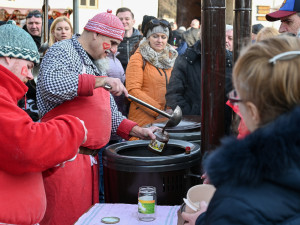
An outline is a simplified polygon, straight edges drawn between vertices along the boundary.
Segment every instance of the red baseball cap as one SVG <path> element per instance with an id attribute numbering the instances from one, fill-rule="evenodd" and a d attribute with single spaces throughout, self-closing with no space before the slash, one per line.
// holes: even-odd
<path id="1" fill-rule="evenodd" d="M 298 12 L 300 12 L 300 1 L 296 0 L 284 0 L 284 1 L 281 6 L 279 10 L 268 14 L 266 15 L 266 19 L 269 21 L 276 21 L 288 16 L 292 15 Z"/>

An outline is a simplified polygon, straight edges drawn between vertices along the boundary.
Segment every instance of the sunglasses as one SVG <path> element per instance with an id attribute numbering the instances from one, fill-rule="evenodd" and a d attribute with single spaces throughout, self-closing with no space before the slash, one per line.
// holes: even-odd
<path id="1" fill-rule="evenodd" d="M 169 27 L 170 25 L 168 21 L 164 20 L 153 19 L 149 22 L 152 24 L 156 26 L 161 25 L 166 26 L 164 27 Z"/>
<path id="2" fill-rule="evenodd" d="M 235 104 L 243 101 L 238 95 L 237 91 L 235 90 L 230 91 L 227 95 L 227 97 L 231 104 Z"/>
<path id="3" fill-rule="evenodd" d="M 273 64 L 274 65 L 275 65 L 277 61 L 284 60 L 288 60 L 298 57 L 296 56 L 300 56 L 300 51 L 289 51 L 287 52 L 281 53 L 275 56 L 269 60 L 269 63 Z"/>
<path id="4" fill-rule="evenodd" d="M 26 19 L 34 17 L 39 18 L 43 17 L 42 16 L 42 14 L 38 13 L 31 13 L 33 14 L 29 13 L 26 17 Z"/>

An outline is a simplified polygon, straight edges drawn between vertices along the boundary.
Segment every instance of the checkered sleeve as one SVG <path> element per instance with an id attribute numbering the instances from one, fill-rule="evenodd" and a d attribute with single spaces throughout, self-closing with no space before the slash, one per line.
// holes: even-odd
<path id="1" fill-rule="evenodd" d="M 37 87 L 37 95 L 38 107 L 40 111 L 42 116 L 53 108 L 67 100 L 70 100 L 77 96 L 78 82 L 78 77 L 81 71 L 79 64 L 82 68 L 82 64 L 78 56 L 70 54 L 70 52 L 59 46 L 55 45 L 49 48 L 42 62 L 38 78 Z"/>
<path id="2" fill-rule="evenodd" d="M 118 108 L 112 95 L 110 94 L 111 111 L 112 117 L 112 132 L 110 133 L 115 134 L 116 134 L 118 128 L 121 123 L 125 118 L 126 120 L 126 117 L 122 115 L 122 113 L 118 111 Z"/>

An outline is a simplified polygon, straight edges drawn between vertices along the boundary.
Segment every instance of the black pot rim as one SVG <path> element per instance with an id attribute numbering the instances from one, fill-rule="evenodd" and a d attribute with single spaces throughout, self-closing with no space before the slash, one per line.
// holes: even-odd
<path id="1" fill-rule="evenodd" d="M 149 144 L 149 141 L 143 140 L 123 142 L 114 144 L 106 147 L 103 153 L 103 163 L 108 165 L 112 164 L 125 165 L 131 165 L 129 166 L 136 165 L 143 166 L 164 165 L 180 163 L 187 163 L 192 162 L 200 159 L 201 155 L 200 147 L 198 144 L 180 140 L 169 139 L 168 145 L 173 145 L 185 149 L 187 146 L 191 148 L 190 154 L 183 153 L 174 155 L 166 156 L 160 156 L 160 155 L 153 157 L 126 156 L 117 154 L 117 152 L 125 148 L 130 148 L 130 146 L 144 146 Z"/>

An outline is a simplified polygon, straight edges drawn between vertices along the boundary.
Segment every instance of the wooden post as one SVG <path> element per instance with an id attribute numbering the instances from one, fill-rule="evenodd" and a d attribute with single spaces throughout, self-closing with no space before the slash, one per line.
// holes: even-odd
<path id="1" fill-rule="evenodd" d="M 239 1 L 235 1 L 234 18 L 234 29 L 233 38 L 234 36 L 233 45 L 234 43 L 233 58 L 234 62 L 236 61 L 239 55 L 240 50 L 246 45 L 250 44 L 251 42 L 251 28 L 252 20 L 251 22 L 252 8 L 252 0 L 237 0 Z"/>
<path id="2" fill-rule="evenodd" d="M 202 21 L 201 30 L 202 50 L 201 48 L 202 56 L 201 62 L 202 68 L 202 72 L 201 76 L 202 84 L 201 90 L 202 106 L 201 139 L 201 150 L 203 155 L 207 151 L 212 151 L 220 142 L 220 139 L 225 135 L 224 116 L 225 81 L 225 9 L 226 11 L 225 1 L 215 0 L 202 0 L 202 11 L 201 15 Z"/>

